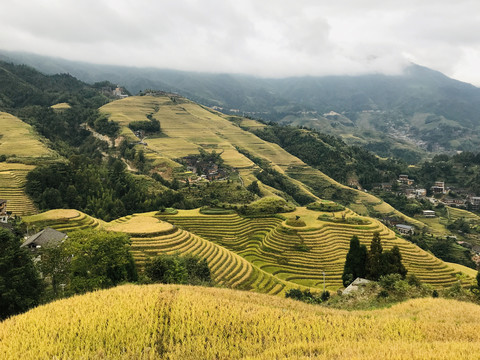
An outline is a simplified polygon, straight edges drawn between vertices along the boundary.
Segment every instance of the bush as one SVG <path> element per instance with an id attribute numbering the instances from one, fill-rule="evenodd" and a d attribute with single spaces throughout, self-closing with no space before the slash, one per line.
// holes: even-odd
<path id="1" fill-rule="evenodd" d="M 294 217 L 290 218 L 286 221 L 287 226 L 288 225 L 294 227 L 305 227 L 306 225 L 305 221 L 304 221 L 301 219 Z"/>
<path id="2" fill-rule="evenodd" d="M 317 202 L 311 203 L 307 205 L 307 209 L 317 211 L 332 212 L 336 212 L 345 210 L 345 207 L 337 203 L 328 201 L 329 202 L 324 201 L 326 202 Z"/>
<path id="3" fill-rule="evenodd" d="M 283 199 L 275 197 L 266 197 L 251 203 L 248 205 L 239 209 L 239 212 L 246 215 L 259 215 L 257 214 L 266 215 L 272 215 L 278 213 L 286 212 L 290 212 L 295 210 L 295 206 L 289 203 Z"/>
<path id="4" fill-rule="evenodd" d="M 145 273 L 150 280 L 154 282 L 184 284 L 192 284 L 197 285 L 201 284 L 206 285 L 210 285 L 212 281 L 211 276 L 211 272 L 205 259 L 201 259 L 195 256 L 189 255 L 185 256 L 173 255 L 160 255 L 148 261 L 145 267 Z"/>
<path id="5" fill-rule="evenodd" d="M 320 293 L 313 293 L 308 289 L 303 290 L 297 289 L 291 289 L 286 292 L 285 297 L 313 304 L 318 304 L 327 301 L 330 297 L 330 293 L 327 291 Z"/>

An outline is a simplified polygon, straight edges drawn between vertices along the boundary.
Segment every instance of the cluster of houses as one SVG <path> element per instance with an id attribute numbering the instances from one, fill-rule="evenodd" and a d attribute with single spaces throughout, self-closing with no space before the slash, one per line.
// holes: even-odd
<path id="1" fill-rule="evenodd" d="M 205 161 L 198 158 L 200 157 L 193 155 L 181 158 L 186 165 L 187 172 L 191 172 L 193 174 L 197 174 L 196 178 L 189 177 L 188 180 L 193 182 L 201 180 L 209 180 L 209 181 L 225 179 L 228 175 L 227 171 L 212 161 Z"/>
<path id="2" fill-rule="evenodd" d="M 438 195 L 442 198 L 438 201 L 445 205 L 457 207 L 469 207 L 471 210 L 480 211 L 480 196 L 476 196 L 473 194 L 466 193 L 460 189 L 455 189 L 455 193 L 461 196 L 453 197 L 449 196 L 451 189 L 445 186 L 445 181 L 436 181 L 433 186 L 430 187 L 430 192 L 433 196 Z M 403 194 L 410 199 L 416 198 L 418 199 L 427 197 L 427 189 L 416 186 L 414 180 L 409 178 L 408 175 L 400 174 L 397 183 L 398 189 L 396 193 Z M 376 188 L 391 192 L 393 187 L 392 183 L 382 183 Z"/>

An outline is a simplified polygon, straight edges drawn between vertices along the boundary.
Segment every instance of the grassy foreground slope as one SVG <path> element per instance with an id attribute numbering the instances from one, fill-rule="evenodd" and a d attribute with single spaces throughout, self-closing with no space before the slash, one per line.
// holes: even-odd
<path id="1" fill-rule="evenodd" d="M 461 268 L 455 267 L 440 260 L 411 243 L 395 236 L 393 232 L 374 219 L 363 225 L 340 224 L 316 219 L 319 213 L 299 207 L 294 213 L 307 220 L 308 228 L 294 228 L 278 217 L 245 218 L 236 214 L 224 215 L 203 215 L 198 210 L 180 210 L 177 215 L 156 216 L 155 212 L 131 215 L 106 223 L 75 210 L 54 210 L 24 218 L 30 227 L 42 228 L 47 225 L 62 231 L 89 228 L 95 228 L 128 233 L 132 240 L 132 250 L 137 265 L 141 268 L 149 257 L 167 253 L 194 254 L 206 259 L 217 283 L 230 287 L 272 294 L 279 294 L 292 287 L 323 288 L 323 272 L 325 272 L 325 282 L 328 289 L 335 290 L 342 287 L 341 277 L 351 235 L 356 234 L 364 244 L 369 245 L 375 231 L 380 232 L 384 249 L 389 249 L 397 244 L 402 254 L 404 263 L 410 274 L 414 274 L 422 281 L 437 287 L 449 286 L 457 282 L 457 274 L 466 273 Z M 467 277 L 462 280 L 465 285 L 472 283 L 473 277 Z M 345 210 L 346 218 L 354 214 L 349 210 Z"/>
<path id="2" fill-rule="evenodd" d="M 266 295 L 222 289 L 169 285 L 132 286 L 128 285 L 58 301 L 34 309 L 0 323 L 0 358 L 5 359 L 191 359 L 281 359 L 285 358 L 352 359 L 477 359 L 480 342 L 480 307 L 473 304 L 441 299 L 423 299 L 411 300 L 383 310 L 350 312 L 330 309 Z"/>

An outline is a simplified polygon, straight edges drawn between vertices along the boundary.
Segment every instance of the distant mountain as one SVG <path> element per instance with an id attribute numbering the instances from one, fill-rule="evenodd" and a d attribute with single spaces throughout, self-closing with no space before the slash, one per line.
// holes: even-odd
<path id="1" fill-rule="evenodd" d="M 145 89 L 154 89 L 176 92 L 204 105 L 217 107 L 225 113 L 240 113 L 264 120 L 309 127 L 340 136 L 349 143 L 362 145 L 382 156 L 397 156 L 414 163 L 428 151 L 441 152 L 452 152 L 460 150 L 476 150 L 480 144 L 480 89 L 468 84 L 451 79 L 440 73 L 414 64 L 405 69 L 403 75 L 391 76 L 378 74 L 355 76 L 300 77 L 279 79 L 267 79 L 241 75 L 200 73 L 148 68 L 139 68 L 91 64 L 22 53 L 0 52 L 0 59 L 30 65 L 48 74 L 69 73 L 88 83 L 106 80 L 123 85 L 131 92 L 136 93 Z"/>

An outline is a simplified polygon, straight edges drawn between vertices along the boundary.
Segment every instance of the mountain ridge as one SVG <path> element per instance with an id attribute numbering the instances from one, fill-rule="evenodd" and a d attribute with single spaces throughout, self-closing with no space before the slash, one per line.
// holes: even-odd
<path id="1" fill-rule="evenodd" d="M 261 78 L 247 75 L 202 73 L 149 68 L 140 68 L 90 64 L 29 54 L 0 51 L 0 58 L 19 63 L 25 63 L 47 73 L 70 73 L 84 81 L 92 83 L 106 79 L 124 86 L 134 94 L 149 88 L 176 93 L 207 106 L 214 107 L 226 113 L 246 115 L 255 118 L 300 126 L 305 126 L 342 137 L 349 144 L 361 145 L 383 157 L 395 155 L 413 163 L 428 155 L 428 152 L 451 152 L 476 149 L 480 143 L 480 137 L 476 134 L 480 127 L 480 89 L 470 84 L 452 79 L 437 71 L 413 64 L 406 68 L 402 75 L 388 75 L 376 74 L 352 76 L 327 76 L 321 77 L 309 76 L 285 78 Z M 332 111 L 338 113 L 342 118 L 327 115 Z"/>

